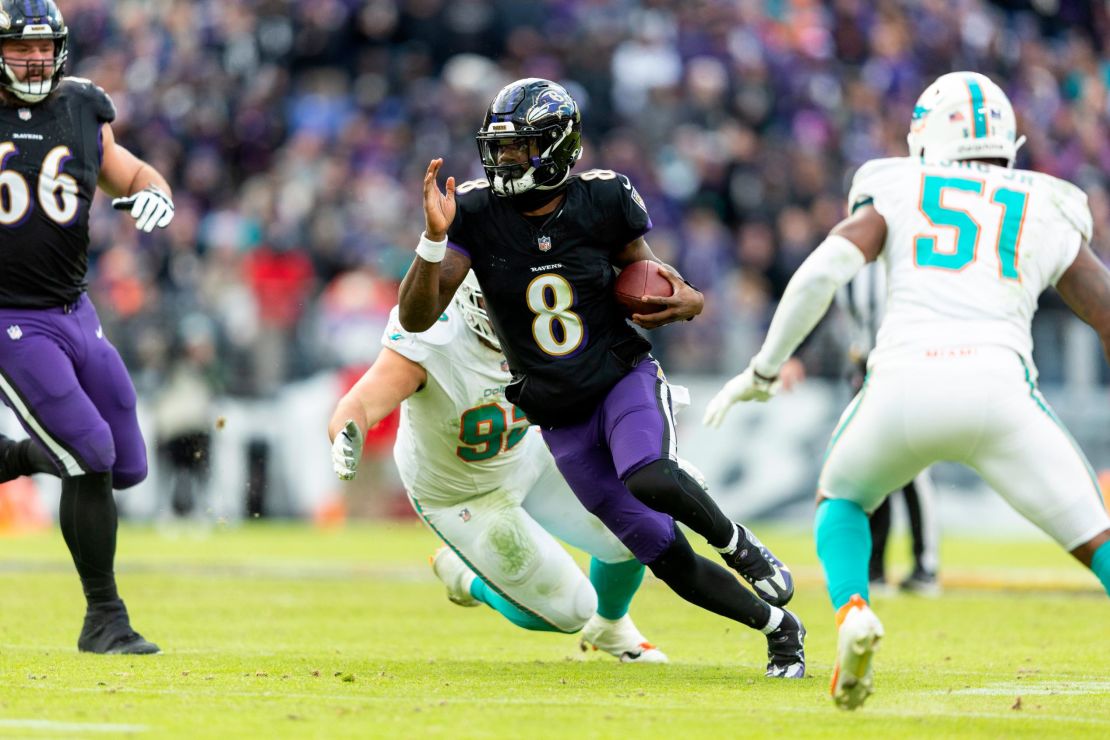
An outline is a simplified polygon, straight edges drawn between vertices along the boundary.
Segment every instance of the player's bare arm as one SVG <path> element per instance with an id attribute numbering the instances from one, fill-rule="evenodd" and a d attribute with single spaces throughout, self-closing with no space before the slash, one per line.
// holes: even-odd
<path id="1" fill-rule="evenodd" d="M 442 192 L 437 184 L 437 175 L 444 162 L 440 157 L 430 162 L 423 181 L 423 198 L 426 226 L 417 250 L 417 255 L 401 283 L 399 294 L 399 317 L 402 327 L 408 331 L 419 332 L 428 329 L 443 312 L 470 268 L 470 259 L 461 253 L 446 248 L 447 231 L 454 219 L 456 210 L 454 177 L 448 177 Z"/>
<path id="2" fill-rule="evenodd" d="M 866 262 L 872 262 L 876 260 L 881 252 L 886 239 L 887 229 L 885 219 L 871 206 L 863 206 L 838 224 L 831 230 L 830 234 L 842 237 L 853 243 L 863 254 Z"/>
<path id="3" fill-rule="evenodd" d="M 98 183 L 99 187 L 114 198 L 112 205 L 115 209 L 129 211 L 138 229 L 150 234 L 155 228 L 165 228 L 173 220 L 174 208 L 170 186 L 163 176 L 153 167 L 136 156 L 116 141 L 111 126 L 106 123 L 101 126 L 103 154 Z"/>
<path id="4" fill-rule="evenodd" d="M 348 480 L 355 477 L 362 450 L 365 431 L 383 419 L 403 401 L 423 387 L 428 378 L 424 367 L 385 347 L 375 362 L 338 403 L 329 424 L 328 432 L 332 445 L 333 468 L 341 479 Z"/>
<path id="5" fill-rule="evenodd" d="M 103 191 L 113 197 L 130 196 L 150 186 L 156 187 L 172 198 L 172 191 L 167 181 L 156 169 L 136 156 L 116 141 L 110 124 L 104 123 L 101 128 L 103 147 L 103 155 L 98 184 Z"/>
<path id="6" fill-rule="evenodd" d="M 704 297 L 702 293 L 685 282 L 677 270 L 661 261 L 654 254 L 644 238 L 640 237 L 628 245 L 612 259 L 615 266 L 622 268 L 634 262 L 645 260 L 655 261 L 663 266 L 662 275 L 671 283 L 673 291 L 671 296 L 644 296 L 642 300 L 647 303 L 666 306 L 665 310 L 652 314 L 635 314 L 631 317 L 633 322 L 646 329 L 653 329 L 679 320 L 689 320 L 700 314 L 704 307 Z"/>
<path id="7" fill-rule="evenodd" d="M 1071 266 L 1066 270 L 1057 283 L 1056 288 L 1071 310 L 1081 319 L 1092 327 L 1099 335 L 1106 358 L 1110 363 L 1110 272 L 1095 255 L 1086 242 L 1084 242 Z"/>
<path id="8" fill-rule="evenodd" d="M 1075 259 L 1056 284 L 1056 289 L 1074 313 L 1097 332 L 1103 347 L 1104 355 L 1110 363 L 1110 272 L 1089 247 L 1085 239 Z M 1110 539 L 1110 529 L 1103 531 L 1087 542 L 1069 552 L 1086 566 L 1091 567 L 1095 552 Z"/>

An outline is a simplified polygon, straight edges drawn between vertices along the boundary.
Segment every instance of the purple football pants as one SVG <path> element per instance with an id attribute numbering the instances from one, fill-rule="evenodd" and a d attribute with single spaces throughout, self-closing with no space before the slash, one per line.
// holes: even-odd
<path id="1" fill-rule="evenodd" d="M 97 314 L 88 296 L 84 294 L 71 306 L 47 309 L 0 308 L 0 398 L 13 410 L 27 433 L 38 441 L 54 461 L 62 478 L 111 471 L 115 489 L 129 488 L 145 479 L 147 472 L 146 450 L 136 414 L 136 393 L 128 373 L 115 347 L 104 337 Z"/>
<path id="2" fill-rule="evenodd" d="M 641 362 L 612 388 L 588 420 L 575 425 L 541 430 L 560 471 L 584 507 L 599 518 L 642 563 L 651 563 L 670 547 L 674 539 L 674 522 L 671 517 L 648 507 L 633 496 L 623 482 L 630 475 L 649 463 L 662 458 L 678 459 L 669 388 L 664 375 L 656 361 L 649 357 Z"/>

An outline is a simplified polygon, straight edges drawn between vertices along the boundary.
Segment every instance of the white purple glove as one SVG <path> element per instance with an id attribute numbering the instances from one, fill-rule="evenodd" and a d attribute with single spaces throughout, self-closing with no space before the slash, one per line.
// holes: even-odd
<path id="1" fill-rule="evenodd" d="M 113 199 L 112 207 L 117 210 L 130 210 L 130 215 L 135 221 L 136 228 L 146 233 L 152 232 L 154 228 L 165 228 L 172 221 L 174 214 L 174 205 L 170 196 L 156 186 L 152 185 L 132 195 Z"/>

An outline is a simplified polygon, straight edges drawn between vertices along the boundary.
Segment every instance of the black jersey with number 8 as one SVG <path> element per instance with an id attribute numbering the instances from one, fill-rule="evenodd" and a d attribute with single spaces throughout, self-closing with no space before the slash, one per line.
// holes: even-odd
<path id="1" fill-rule="evenodd" d="M 507 399 L 521 408 L 533 423 L 543 426 L 563 426 L 587 419 L 605 394 L 652 346 L 627 323 L 612 293 L 614 256 L 652 227 L 644 202 L 625 176 L 608 170 L 591 170 L 569 179 L 562 204 L 546 218 L 528 218 L 515 211 L 507 199 L 494 196 L 485 180 L 462 183 L 457 190 L 457 213 L 448 234 L 450 245 L 469 254 L 495 328 L 513 372 L 513 381 L 506 391 Z"/>

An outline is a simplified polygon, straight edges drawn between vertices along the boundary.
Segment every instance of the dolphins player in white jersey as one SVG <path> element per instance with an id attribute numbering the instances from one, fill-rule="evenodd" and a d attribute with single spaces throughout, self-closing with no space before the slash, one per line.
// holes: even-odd
<path id="1" fill-rule="evenodd" d="M 867 513 L 934 461 L 953 461 L 967 464 L 1020 513 L 1043 530 L 1093 572 L 1110 593 L 1110 523 L 1092 467 L 1038 390 L 1029 328 L 1039 294 L 1053 284 L 1072 310 L 1095 329 L 1110 360 L 1110 273 L 1089 248 L 1093 220 L 1083 191 L 1050 175 L 1012 168 L 1019 145 L 1013 108 L 1002 90 L 983 74 L 960 72 L 943 75 L 924 91 L 915 108 L 908 140 L 911 157 L 870 160 L 856 173 L 849 196 L 850 217 L 839 223 L 793 276 L 773 318 L 764 343 L 746 370 L 728 382 L 709 404 L 704 421 L 717 427 L 735 401 L 767 401 L 775 392 L 779 368 L 827 310 L 835 292 L 869 262 L 878 259 L 887 273 L 888 300 L 864 386 L 843 414 L 829 444 L 819 481 L 815 536 L 839 630 L 837 660 L 830 689 L 837 707 L 857 709 L 872 691 L 872 657 L 883 635 L 883 627 L 868 605 L 868 558 L 870 551 Z"/>
<path id="2" fill-rule="evenodd" d="M 610 653 L 624 662 L 666 663 L 666 655 L 643 637 L 626 612 L 642 580 L 645 569 L 608 529 L 579 503 L 559 473 L 544 442 L 518 410 L 504 399 L 504 386 L 511 380 L 507 364 L 488 318 L 476 278 L 470 273 L 435 326 L 416 335 L 401 328 L 395 307 L 382 340 L 384 347 L 376 362 L 340 401 L 329 425 L 334 469 L 341 480 L 355 477 L 366 430 L 401 405 L 401 421 L 393 454 L 413 508 L 445 544 L 432 559 L 434 572 L 446 585 L 449 600 L 462 606 L 488 605 L 513 623 L 526 629 L 572 633 L 582 630 L 582 643 Z M 589 581 L 553 535 L 592 555 Z"/>

